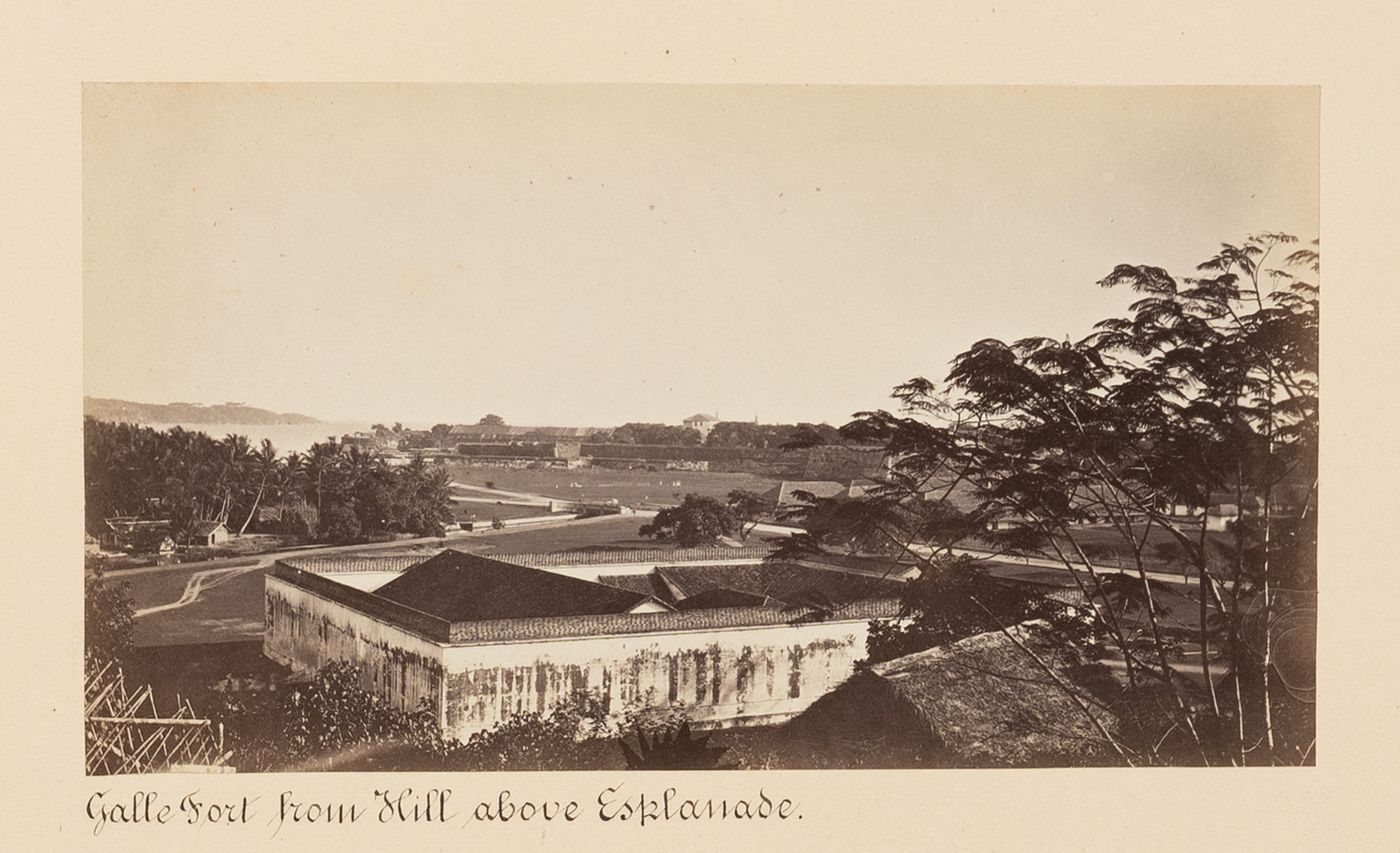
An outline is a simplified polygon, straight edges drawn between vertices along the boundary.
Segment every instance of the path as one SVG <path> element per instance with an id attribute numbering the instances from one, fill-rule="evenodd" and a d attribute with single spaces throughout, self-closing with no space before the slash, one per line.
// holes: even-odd
<path id="1" fill-rule="evenodd" d="M 300 557 L 312 557 L 412 548 L 425 545 L 447 547 L 455 541 L 486 539 L 500 535 L 567 526 L 588 525 L 616 520 L 619 516 L 606 515 L 582 519 L 567 519 L 544 521 L 524 527 L 479 531 L 444 537 L 423 537 L 382 542 L 331 546 L 317 546 L 301 547 L 250 556 L 234 557 L 190 563 L 177 563 L 111 571 L 108 576 L 114 579 L 138 577 L 148 575 L 190 573 L 180 595 L 173 601 L 140 607 L 133 614 L 136 618 L 184 607 L 198 601 L 203 593 L 240 575 L 269 568 L 278 560 Z"/>
<path id="2" fill-rule="evenodd" d="M 542 495 L 476 486 L 458 481 L 453 481 L 448 484 L 454 488 L 483 494 L 484 498 L 455 498 L 453 499 L 481 500 L 489 498 L 493 501 L 507 498 L 501 503 L 516 502 L 520 505 L 550 505 L 551 499 Z"/>
<path id="3" fill-rule="evenodd" d="M 198 571 L 191 575 L 180 598 L 173 602 L 139 609 L 133 612 L 133 618 L 139 618 L 153 613 L 176 609 L 194 603 L 203 591 L 217 586 L 235 576 L 253 571 L 259 571 L 265 567 L 261 564 L 254 565 Z"/>

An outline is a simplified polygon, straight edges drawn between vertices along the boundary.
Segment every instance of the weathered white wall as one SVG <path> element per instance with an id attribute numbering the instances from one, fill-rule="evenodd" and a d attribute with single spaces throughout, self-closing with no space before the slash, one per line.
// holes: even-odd
<path id="1" fill-rule="evenodd" d="M 271 658 L 300 671 L 313 671 L 333 661 L 348 660 L 361 664 L 363 686 L 384 696 L 395 707 L 413 711 L 425 697 L 437 710 L 446 735 L 465 738 L 522 711 L 547 712 L 578 689 L 597 692 L 615 715 L 631 704 L 684 705 L 691 720 L 725 727 L 776 722 L 797 714 L 852 674 L 854 661 L 865 656 L 866 619 L 573 638 L 451 645 L 438 643 L 270 575 L 266 580 L 267 623 L 263 650 Z"/>
<path id="2" fill-rule="evenodd" d="M 681 632 L 667 632 L 574 639 L 449 646 L 445 651 L 445 728 L 462 738 L 522 711 L 547 711 L 578 689 L 597 691 L 615 714 L 634 702 L 663 707 L 675 701 L 685 705 L 692 721 L 728 726 L 775 722 L 795 715 L 852 674 L 854 661 L 865 656 L 866 620 Z"/>
<path id="3" fill-rule="evenodd" d="M 424 698 L 441 711 L 443 646 L 270 575 L 265 580 L 266 621 L 263 652 L 272 659 L 301 672 L 313 672 L 330 662 L 348 660 L 362 665 L 362 686 L 385 697 L 396 708 L 415 711 Z"/>

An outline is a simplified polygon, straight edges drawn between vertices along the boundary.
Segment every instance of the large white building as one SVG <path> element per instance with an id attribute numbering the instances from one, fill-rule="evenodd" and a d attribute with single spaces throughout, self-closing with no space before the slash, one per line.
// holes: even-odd
<path id="1" fill-rule="evenodd" d="M 742 565 L 590 566 L 537 569 L 448 550 L 417 564 L 401 559 L 386 572 L 372 561 L 279 563 L 266 580 L 265 654 L 298 671 L 312 671 L 339 659 L 360 664 L 364 688 L 379 692 L 394 707 L 412 711 L 426 700 L 447 735 L 464 738 L 521 712 L 546 712 L 578 691 L 594 692 L 614 714 L 630 706 L 683 706 L 695 723 L 724 726 L 771 723 L 791 718 L 852 674 L 854 661 L 865 657 L 868 620 L 897 613 L 899 584 L 830 569 L 750 560 Z"/>
<path id="2" fill-rule="evenodd" d="M 717 417 L 701 413 L 697 413 L 683 420 L 684 427 L 698 431 L 704 440 L 719 421 Z"/>

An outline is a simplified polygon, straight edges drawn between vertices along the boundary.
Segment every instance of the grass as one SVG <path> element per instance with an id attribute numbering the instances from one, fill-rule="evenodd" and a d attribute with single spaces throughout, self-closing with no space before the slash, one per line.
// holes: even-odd
<path id="1" fill-rule="evenodd" d="M 667 549 L 676 547 L 675 543 L 640 537 L 638 530 L 648 519 L 635 516 L 618 516 L 599 519 L 580 524 L 569 524 L 532 530 L 524 530 L 496 533 L 477 538 L 454 541 L 451 547 L 488 555 L 493 554 L 551 553 L 563 551 L 588 550 Z M 759 536 L 751 535 L 748 540 L 756 545 L 760 540 Z"/>
<path id="2" fill-rule="evenodd" d="M 481 502 L 454 502 L 452 506 L 453 518 L 458 521 L 490 520 L 494 518 L 506 519 L 550 515 L 548 507 L 521 506 L 506 504 L 493 504 Z"/>
<path id="3" fill-rule="evenodd" d="M 617 470 L 597 468 L 561 469 L 522 469 L 481 467 L 453 464 L 448 467 L 456 480 L 475 486 L 485 486 L 488 481 L 501 489 L 570 500 L 601 502 L 613 500 L 625 505 L 666 505 L 678 503 L 687 492 L 720 498 L 736 488 L 762 493 L 778 484 L 776 480 L 751 474 L 686 471 Z"/>
<path id="4" fill-rule="evenodd" d="M 170 646 L 186 644 L 261 640 L 264 627 L 264 570 L 258 569 L 233 575 L 204 590 L 198 599 L 186 606 L 143 616 L 135 620 L 134 641 L 139 646 Z M 179 599 L 190 574 L 186 572 L 170 572 L 132 578 L 132 592 L 137 608 L 168 603 Z"/>

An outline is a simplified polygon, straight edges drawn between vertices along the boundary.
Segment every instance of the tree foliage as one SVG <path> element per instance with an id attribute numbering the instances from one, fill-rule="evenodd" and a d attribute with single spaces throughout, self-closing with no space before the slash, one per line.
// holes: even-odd
<path id="1" fill-rule="evenodd" d="M 171 520 L 178 534 L 200 520 L 212 519 L 227 523 L 236 532 L 258 529 L 258 508 L 276 503 L 302 502 L 316 509 L 320 529 L 305 532 L 336 542 L 400 532 L 440 536 L 443 522 L 450 520 L 450 477 L 444 468 L 415 459 L 408 465 L 391 469 L 377 453 L 357 447 L 343 447 L 333 439 L 314 444 L 306 453 L 279 454 L 268 440 L 253 449 L 245 436 L 229 435 L 218 441 L 203 433 L 175 427 L 163 432 L 130 424 L 115 424 L 84 418 L 86 514 L 87 531 L 96 535 L 103 531 L 103 519 L 118 515 Z"/>
<path id="2" fill-rule="evenodd" d="M 838 429 L 827 424 L 764 424 L 736 421 L 721 421 L 712 428 L 705 439 L 705 446 L 715 448 L 780 449 L 799 446 L 809 447 L 836 443 L 839 439 Z"/>
<path id="3" fill-rule="evenodd" d="M 870 625 L 865 666 L 1034 619 L 1047 621 L 1064 642 L 1078 644 L 1086 651 L 1093 651 L 1099 640 L 1093 616 L 1083 609 L 1048 597 L 1034 587 L 1000 581 L 988 575 L 979 559 L 965 555 L 936 557 L 924 563 L 921 574 L 903 587 L 899 617 L 889 621 L 876 620 Z"/>
<path id="4" fill-rule="evenodd" d="M 736 489 L 730 491 L 726 497 L 726 504 L 734 517 L 741 540 L 746 540 L 748 535 L 763 516 L 768 513 L 769 507 L 760 495 L 748 490 Z"/>
<path id="5" fill-rule="evenodd" d="M 900 553 L 936 576 L 958 548 L 1055 558 L 1087 602 L 1097 631 L 1123 660 L 1131 690 L 1150 688 L 1169 699 L 1162 742 L 1144 745 L 1145 761 L 1294 762 L 1311 753 L 1310 727 L 1281 733 L 1273 719 L 1290 698 L 1278 692 L 1270 629 L 1281 595 L 1305 598 L 1315 590 L 1318 289 L 1318 251 L 1283 234 L 1261 234 L 1222 249 L 1181 280 L 1158 267 L 1120 264 L 1099 284 L 1137 294 L 1125 315 L 1105 319 L 1079 342 L 1041 337 L 978 341 L 955 359 L 944 383 L 916 377 L 894 389 L 899 410 L 862 412 L 841 431 L 846 441 L 882 446 L 892 467 L 885 483 L 863 499 L 845 501 L 810 499 L 793 513 L 809 530 L 785 546 L 786 551 L 839 547 Z M 1195 578 L 1195 629 L 1187 635 L 1167 622 L 1167 593 L 1149 572 L 1164 569 Z M 940 595 L 910 603 L 915 632 L 942 625 L 944 635 L 957 633 Z M 1187 640 L 1199 646 L 1202 689 L 1184 677 L 1175 650 Z M 1225 536 L 1208 531 L 1204 510 L 1223 503 L 1238 507 L 1239 516 Z M 945 578 L 954 600 L 974 598 Z M 877 641 L 905 642 L 911 632 L 903 631 Z M 1119 565 L 1102 564 L 1111 552 Z"/>
<path id="6" fill-rule="evenodd" d="M 631 422 L 610 430 L 605 439 L 610 443 L 633 445 L 656 445 L 690 447 L 701 445 L 700 434 L 695 430 L 682 426 L 668 424 Z"/>
<path id="7" fill-rule="evenodd" d="M 734 535 L 738 531 L 739 521 L 733 508 L 719 499 L 693 494 L 686 494 L 680 506 L 664 508 L 649 522 L 640 528 L 639 536 L 672 540 L 684 548 L 713 543 L 721 537 Z"/>

